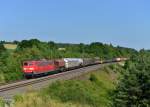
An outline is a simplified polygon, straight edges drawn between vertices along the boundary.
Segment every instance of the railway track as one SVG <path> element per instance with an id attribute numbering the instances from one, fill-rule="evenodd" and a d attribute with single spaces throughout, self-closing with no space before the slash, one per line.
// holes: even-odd
<path id="1" fill-rule="evenodd" d="M 66 80 L 71 79 L 75 77 L 79 76 L 85 73 L 92 72 L 90 71 L 96 70 L 104 66 L 105 66 L 116 63 L 117 62 L 113 62 L 111 63 L 103 64 L 99 64 L 91 66 L 89 66 L 77 69 L 72 70 L 65 72 L 60 73 L 39 78 L 27 80 L 18 82 L 5 85 L 1 86 L 0 87 L 0 97 L 1 97 L 7 101 L 11 100 L 13 96 L 19 94 L 24 93 L 30 90 L 38 90 L 47 86 L 51 83 L 52 83 L 59 80 Z"/>

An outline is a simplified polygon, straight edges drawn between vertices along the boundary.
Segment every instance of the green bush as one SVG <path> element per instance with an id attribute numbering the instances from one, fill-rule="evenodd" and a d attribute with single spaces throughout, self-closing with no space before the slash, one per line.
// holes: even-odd
<path id="1" fill-rule="evenodd" d="M 70 80 L 59 82 L 54 83 L 48 87 L 48 88 L 43 91 L 44 95 L 48 95 L 52 97 L 51 98 L 62 101 L 63 102 L 71 102 L 83 104 L 87 104 L 94 107 L 106 106 L 110 106 L 111 103 L 110 96 L 111 98 L 110 94 L 111 94 L 110 92 L 114 89 L 114 85 L 113 82 L 115 81 L 110 79 L 111 74 L 109 74 L 103 71 L 103 72 L 98 73 L 100 72 L 90 74 L 88 80 Z"/>
<path id="2" fill-rule="evenodd" d="M 91 74 L 89 79 L 91 80 L 89 81 L 95 82 L 99 81 L 98 80 L 95 74 Z"/>
<path id="3" fill-rule="evenodd" d="M 87 85 L 89 84 L 81 83 L 81 81 L 67 81 L 63 83 L 59 82 L 55 83 L 48 88 L 47 93 L 51 95 L 49 96 L 52 96 L 52 98 L 55 98 L 62 101 L 63 102 L 73 101 L 74 102 L 84 104 L 89 104 L 94 106 L 98 105 L 99 102 L 96 100 L 99 98 L 95 98 L 99 96 L 93 95 L 95 94 L 91 92 L 94 91 L 90 89 L 92 88 Z"/>

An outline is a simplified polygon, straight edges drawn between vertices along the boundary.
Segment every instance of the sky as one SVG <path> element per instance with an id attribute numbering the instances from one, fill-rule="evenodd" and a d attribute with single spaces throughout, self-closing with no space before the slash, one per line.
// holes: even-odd
<path id="1" fill-rule="evenodd" d="M 52 41 L 66 43 L 86 43 L 97 42 L 110 43 L 116 46 L 118 45 L 138 49 L 144 48 L 146 49 L 150 49 L 150 1 L 148 0 L 0 0 L 0 40 L 4 40 L 9 41 L 36 38 L 43 41 Z"/>

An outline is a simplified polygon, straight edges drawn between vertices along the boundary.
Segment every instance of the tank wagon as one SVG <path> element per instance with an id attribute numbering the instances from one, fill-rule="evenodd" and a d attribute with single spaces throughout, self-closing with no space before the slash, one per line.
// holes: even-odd
<path id="1" fill-rule="evenodd" d="M 65 68 L 68 69 L 79 67 L 81 67 L 83 64 L 83 59 L 79 58 L 65 58 L 63 59 L 65 63 Z"/>

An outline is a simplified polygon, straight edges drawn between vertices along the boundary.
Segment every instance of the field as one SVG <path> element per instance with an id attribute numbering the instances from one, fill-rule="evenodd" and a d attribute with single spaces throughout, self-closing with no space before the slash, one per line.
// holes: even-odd
<path id="1" fill-rule="evenodd" d="M 4 44 L 4 47 L 7 49 L 15 50 L 17 47 L 17 45 L 15 44 Z"/>

